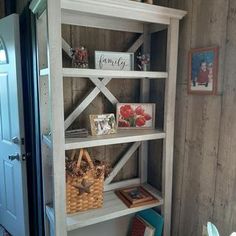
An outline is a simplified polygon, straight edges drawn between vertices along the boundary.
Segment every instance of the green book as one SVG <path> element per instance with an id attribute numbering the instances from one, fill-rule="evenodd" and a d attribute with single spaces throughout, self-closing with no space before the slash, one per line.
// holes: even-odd
<path id="1" fill-rule="evenodd" d="M 142 218 L 146 221 L 153 227 L 155 228 L 155 232 L 154 236 L 162 236 L 163 226 L 164 221 L 162 216 L 158 214 L 155 210 L 151 209 L 148 209 L 137 213 L 136 215 Z"/>

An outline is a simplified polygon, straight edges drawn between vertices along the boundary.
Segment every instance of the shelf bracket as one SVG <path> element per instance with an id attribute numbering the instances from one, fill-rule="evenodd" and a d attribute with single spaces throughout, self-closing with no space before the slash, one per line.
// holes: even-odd
<path id="1" fill-rule="evenodd" d="M 130 179 L 117 182 L 106 185 L 104 185 L 104 192 L 116 190 L 121 188 L 125 188 L 131 186 L 140 185 L 141 183 L 141 179 L 139 178 L 132 178 L 134 179 Z"/>
<path id="2" fill-rule="evenodd" d="M 69 128 L 69 127 L 73 122 L 88 106 L 96 97 L 100 92 L 100 91 L 96 86 L 87 96 L 76 108 L 67 118 L 64 123 L 65 129 Z M 103 84 L 106 85 L 111 81 L 111 78 L 104 78 L 102 81 Z"/>
<path id="3" fill-rule="evenodd" d="M 67 55 L 71 58 L 72 58 L 70 51 L 71 51 L 71 46 L 65 41 L 63 37 L 61 38 L 62 44 L 62 48 Z"/>
<path id="4" fill-rule="evenodd" d="M 103 93 L 105 97 L 107 97 L 108 100 L 114 105 L 116 105 L 119 101 L 117 99 L 104 84 L 104 83 L 97 78 L 95 77 L 90 77 L 89 79 L 93 82 L 96 87 Z"/>
<path id="5" fill-rule="evenodd" d="M 109 185 L 114 178 L 118 173 L 124 166 L 127 162 L 132 156 L 139 147 L 140 147 L 141 143 L 142 142 L 135 142 L 129 149 L 125 154 L 119 161 L 110 174 L 105 180 L 104 185 Z"/>
<path id="6" fill-rule="evenodd" d="M 101 82 L 98 78 L 92 77 L 93 78 L 89 78 L 95 85 L 96 86 L 89 94 L 75 109 L 66 119 L 64 124 L 65 128 L 66 131 L 69 127 L 74 121 L 88 106 L 96 97 L 101 91 L 108 99 L 113 105 L 117 104 L 119 102 L 115 96 L 106 88 L 106 85 L 113 79 L 111 78 L 104 78 Z M 142 45 L 144 42 L 144 35 L 142 34 L 127 51 L 135 53 Z M 62 47 L 63 49 L 69 57 L 71 57 L 70 53 L 70 49 L 71 47 L 62 37 Z"/>
<path id="7" fill-rule="evenodd" d="M 144 35 L 143 34 L 141 35 L 140 36 L 133 44 L 127 51 L 129 52 L 133 52 L 134 53 L 141 47 L 144 42 Z"/>

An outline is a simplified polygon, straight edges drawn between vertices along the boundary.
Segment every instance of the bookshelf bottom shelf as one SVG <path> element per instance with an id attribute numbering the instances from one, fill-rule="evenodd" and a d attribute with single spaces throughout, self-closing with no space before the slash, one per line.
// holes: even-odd
<path id="1" fill-rule="evenodd" d="M 159 200 L 158 202 L 137 207 L 133 208 L 128 208 L 117 196 L 114 191 L 104 192 L 104 203 L 102 208 L 91 210 L 70 215 L 67 215 L 67 231 L 71 231 L 77 229 L 87 226 L 102 222 L 120 217 L 141 211 L 147 209 L 154 207 L 160 206 L 163 204 L 163 200 L 157 190 L 149 185 L 142 185 L 147 190 Z M 46 213 L 52 226 L 54 222 L 54 210 L 49 204 L 46 208 Z"/>

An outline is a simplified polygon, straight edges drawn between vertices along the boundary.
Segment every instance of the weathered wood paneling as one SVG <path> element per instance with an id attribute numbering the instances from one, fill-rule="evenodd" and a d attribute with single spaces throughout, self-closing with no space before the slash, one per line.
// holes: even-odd
<path id="1" fill-rule="evenodd" d="M 168 3 L 170 7 L 180 8 L 188 11 L 188 16 L 181 22 L 180 33 L 179 56 L 175 135 L 174 191 L 173 196 L 172 232 L 172 236 L 201 235 L 203 225 L 209 220 L 215 223 L 220 231 L 221 235 L 229 235 L 235 228 L 236 221 L 235 212 L 235 195 L 236 191 L 235 160 L 234 154 L 236 150 L 235 140 L 236 116 L 234 107 L 235 103 L 236 86 L 235 77 L 236 36 L 236 5 L 235 1 L 209 0 L 210 1 L 194 0 L 170 0 Z M 220 48 L 218 84 L 218 96 L 199 96 L 187 95 L 186 86 L 188 75 L 188 52 L 190 48 L 204 47 L 217 44 Z"/>
<path id="2" fill-rule="evenodd" d="M 18 14 L 21 14 L 24 9 L 28 3 L 29 2 L 31 1 L 29 0 L 21 0 L 19 1 L 20 0 L 16 1 L 16 10 Z"/>
<path id="3" fill-rule="evenodd" d="M 21 1 L 16 1 L 16 10 L 19 15 L 27 4 L 28 2 L 28 0 L 19 0 Z M 5 16 L 5 3 L 4 5 L 5 0 L 0 0 L 0 18 L 1 18 Z"/>
<path id="4" fill-rule="evenodd" d="M 135 41 L 138 37 L 138 35 L 133 33 L 126 33 L 117 31 L 113 31 L 91 28 L 72 26 L 63 25 L 62 30 L 63 37 L 72 47 L 85 46 L 89 52 L 89 67 L 94 68 L 94 50 L 113 51 L 126 51 Z M 87 78 L 69 78 L 64 81 L 64 94 L 65 116 L 66 118 L 70 113 L 94 87 L 93 83 Z M 107 86 L 109 89 L 120 102 L 138 102 L 139 96 L 139 80 L 126 80 L 118 79 L 116 80 L 112 80 Z M 80 117 L 75 120 L 71 127 L 74 128 L 90 127 L 89 120 L 89 114 L 115 113 L 115 107 L 100 93 L 85 110 Z M 130 144 L 122 144 L 120 145 L 115 145 L 103 147 L 97 147 L 89 149 L 91 156 L 97 159 L 106 161 L 114 166 L 128 148 Z M 133 157 L 129 160 L 115 178 L 114 181 L 136 177 L 138 168 L 137 153 L 135 153 Z M 71 66 L 71 60 L 64 54 L 63 61 L 64 66 Z"/>
<path id="5" fill-rule="evenodd" d="M 5 14 L 4 7 L 4 0 L 0 0 L 0 18 L 3 18 Z"/>
<path id="6" fill-rule="evenodd" d="M 223 97 L 222 106 L 222 113 L 219 142 L 219 152 L 217 166 L 216 189 L 214 206 L 213 221 L 216 223 L 220 230 L 220 235 L 230 235 L 232 231 L 236 232 L 236 160 L 235 156 L 236 150 L 236 110 L 235 106 L 236 102 L 236 79 L 235 81 L 236 67 L 235 61 L 236 55 L 236 4 L 235 0 L 229 0 L 229 6 L 228 17 L 227 32 L 226 55 L 225 61 Z"/>
<path id="7" fill-rule="evenodd" d="M 179 235 L 200 235 L 202 231 L 202 225 L 206 223 L 212 216 L 213 210 L 213 204 L 215 189 L 215 184 L 217 156 L 219 129 L 219 125 L 221 106 L 221 96 L 196 96 L 188 95 L 188 102 L 187 119 L 185 124 L 186 130 L 185 138 L 184 155 L 185 161 L 184 165 L 182 193 L 181 192 L 182 206 L 180 216 Z M 192 8 L 191 39 L 191 48 L 204 47 L 211 45 L 218 45 L 223 49 L 222 42 L 224 43 L 225 35 L 219 28 L 220 24 L 226 24 L 227 18 L 227 6 L 222 0 L 214 1 L 199 1 L 194 0 Z M 219 81 L 222 81 L 221 70 L 219 72 Z M 218 13 L 221 8 L 221 14 Z M 220 58 L 223 58 L 221 53 Z"/>

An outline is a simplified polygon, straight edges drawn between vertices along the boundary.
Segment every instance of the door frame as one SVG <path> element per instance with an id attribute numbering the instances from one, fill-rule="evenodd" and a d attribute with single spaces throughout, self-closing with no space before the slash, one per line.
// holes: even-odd
<path id="1" fill-rule="evenodd" d="M 29 208 L 29 217 L 30 235 L 38 236 L 45 235 L 44 222 L 43 190 L 42 185 L 41 141 L 40 128 L 39 102 L 38 85 L 38 66 L 37 55 L 36 32 L 36 21 L 34 16 L 29 9 L 29 5 L 27 5 L 20 16 L 20 25 L 21 45 L 22 67 L 23 89 L 24 108 L 25 130 L 25 145 L 27 157 L 27 172 Z"/>

